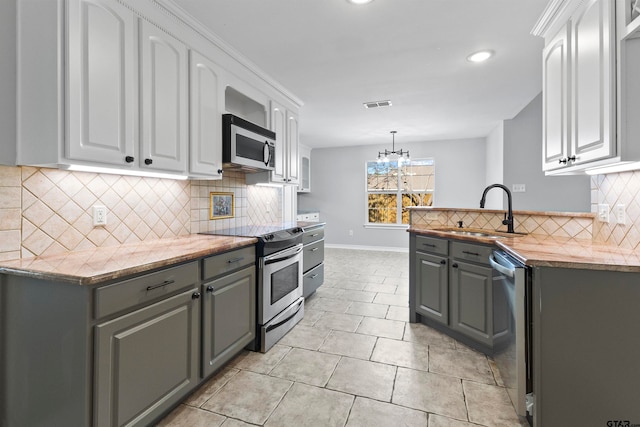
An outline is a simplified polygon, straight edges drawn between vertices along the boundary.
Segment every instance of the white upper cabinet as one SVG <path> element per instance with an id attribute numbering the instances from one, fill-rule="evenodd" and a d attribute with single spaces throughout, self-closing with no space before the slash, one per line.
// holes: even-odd
<path id="1" fill-rule="evenodd" d="M 570 137 L 569 130 L 569 89 L 568 84 L 569 62 L 569 40 L 570 36 L 568 26 L 564 26 L 560 31 L 545 47 L 543 51 L 543 167 L 544 171 L 556 169 L 563 166 L 562 160 L 567 158 Z"/>
<path id="2" fill-rule="evenodd" d="M 131 11 L 118 3 L 106 0 L 75 0 L 68 3 L 68 112 L 69 122 L 65 155 L 70 159 L 101 162 L 118 165 L 132 164 L 137 146 L 136 126 L 134 122 L 137 109 L 137 90 L 135 46 L 135 16 Z"/>
<path id="3" fill-rule="evenodd" d="M 571 56 L 571 101 L 572 121 L 570 158 L 576 157 L 566 163 L 584 163 L 616 155 L 615 136 L 615 47 L 614 0 L 590 0 L 577 10 L 572 21 Z"/>
<path id="4" fill-rule="evenodd" d="M 272 99 L 271 104 L 271 129 L 276 135 L 276 145 L 275 149 L 276 161 L 275 170 L 271 172 L 270 182 L 290 184 L 298 184 L 299 180 L 298 149 L 298 133 L 299 119 L 297 114 L 287 109 L 282 105 Z"/>
<path id="5" fill-rule="evenodd" d="M 209 177 L 209 179 L 222 179 L 222 143 L 221 112 L 223 108 L 221 104 L 221 69 L 214 63 L 192 49 L 190 53 L 190 163 L 189 167 L 190 175 Z"/>
<path id="6" fill-rule="evenodd" d="M 143 20 L 140 20 L 140 62 L 142 114 L 141 127 L 141 158 L 140 167 L 183 173 L 187 170 L 188 125 L 188 78 L 187 47 L 182 43 L 159 28 Z"/>

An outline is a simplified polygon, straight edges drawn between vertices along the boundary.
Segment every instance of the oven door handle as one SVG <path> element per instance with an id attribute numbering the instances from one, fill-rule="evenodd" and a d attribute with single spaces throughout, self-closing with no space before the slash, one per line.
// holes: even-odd
<path id="1" fill-rule="evenodd" d="M 497 262 L 493 253 L 489 257 L 489 263 L 492 267 L 494 269 L 500 273 L 512 279 L 515 275 L 515 269 L 512 269 L 501 264 Z"/>
<path id="2" fill-rule="evenodd" d="M 298 302 L 297 307 L 293 313 L 292 314 L 281 321 L 277 323 L 270 325 L 266 328 L 266 332 L 268 332 L 281 326 L 286 323 L 294 317 L 295 317 L 302 307 L 304 303 L 304 299 L 302 299 Z"/>
<path id="3" fill-rule="evenodd" d="M 264 260 L 264 265 L 267 265 L 275 263 L 280 262 L 293 258 L 299 254 L 302 250 L 302 245 L 298 245 L 300 246 L 294 247 L 295 251 L 291 253 L 289 249 L 283 256 L 279 256 L 275 258 L 265 257 Z"/>

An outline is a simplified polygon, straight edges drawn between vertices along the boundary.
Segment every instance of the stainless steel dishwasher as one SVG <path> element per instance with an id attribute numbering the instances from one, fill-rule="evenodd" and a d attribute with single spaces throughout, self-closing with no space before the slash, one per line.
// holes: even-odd
<path id="1" fill-rule="evenodd" d="M 526 417 L 531 408 L 531 404 L 526 395 L 532 391 L 532 378 L 531 347 L 532 341 L 530 319 L 530 313 L 527 288 L 527 267 L 505 251 L 495 250 L 488 259 L 493 269 L 493 281 L 502 283 L 511 313 L 511 331 L 509 343 L 504 350 L 495 354 L 494 359 L 504 383 L 509 393 L 517 414 L 522 417 Z"/>

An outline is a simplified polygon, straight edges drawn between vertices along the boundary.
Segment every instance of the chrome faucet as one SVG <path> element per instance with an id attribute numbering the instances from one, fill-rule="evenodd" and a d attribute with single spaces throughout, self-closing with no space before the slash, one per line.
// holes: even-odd
<path id="1" fill-rule="evenodd" d="M 493 188 L 501 188 L 506 192 L 508 201 L 508 211 L 505 218 L 502 222 L 503 225 L 507 225 L 507 233 L 514 233 L 514 223 L 512 205 L 512 195 L 509 189 L 505 185 L 499 184 L 492 184 L 485 188 L 480 202 L 480 208 L 484 208 L 487 192 Z"/>

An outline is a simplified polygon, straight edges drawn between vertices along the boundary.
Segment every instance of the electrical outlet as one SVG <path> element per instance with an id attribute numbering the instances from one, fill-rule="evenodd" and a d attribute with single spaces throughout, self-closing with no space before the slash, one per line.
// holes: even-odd
<path id="1" fill-rule="evenodd" d="M 97 205 L 93 206 L 93 225 L 96 226 L 102 226 L 107 225 L 107 210 L 105 206 L 104 206 Z"/>
<path id="2" fill-rule="evenodd" d="M 598 207 L 598 218 L 601 222 L 608 223 L 610 222 L 609 211 L 609 205 L 607 204 L 599 204 Z"/>
<path id="3" fill-rule="evenodd" d="M 512 192 L 515 193 L 524 192 L 526 191 L 526 187 L 525 184 L 512 184 Z"/>
<path id="4" fill-rule="evenodd" d="M 353 236 L 354 234 L 353 230 L 349 230 L 349 236 Z"/>
<path id="5" fill-rule="evenodd" d="M 623 204 L 617 204 L 615 210 L 615 215 L 617 224 L 624 225 L 625 225 L 626 221 L 626 216 L 625 205 Z"/>

